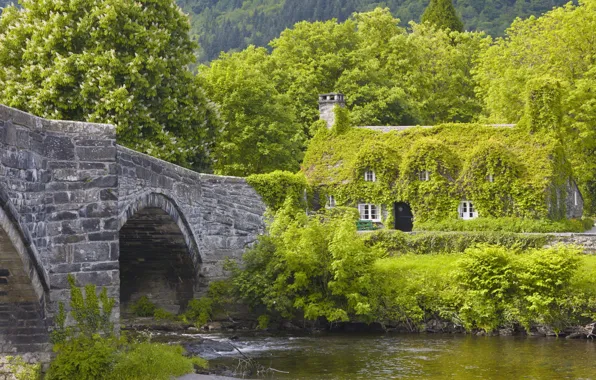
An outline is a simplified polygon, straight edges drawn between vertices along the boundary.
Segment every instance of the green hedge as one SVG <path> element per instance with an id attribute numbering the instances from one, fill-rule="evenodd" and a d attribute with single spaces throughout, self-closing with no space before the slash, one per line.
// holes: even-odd
<path id="1" fill-rule="evenodd" d="M 527 233 L 583 232 L 590 229 L 594 226 L 594 220 L 586 218 L 582 219 L 565 219 L 556 221 L 543 219 L 539 220 L 508 217 L 502 218 L 479 218 L 471 220 L 448 219 L 439 221 L 415 222 L 414 227 L 414 231 L 495 231 L 504 232 Z"/>
<path id="2" fill-rule="evenodd" d="M 468 248 L 481 244 L 497 245 L 508 248 L 517 248 L 523 250 L 543 247 L 549 242 L 549 235 L 532 235 L 504 232 L 424 232 L 411 234 L 390 230 L 380 230 L 363 237 L 368 246 L 375 246 L 386 250 L 390 255 L 409 254 L 425 254 L 458 253 L 464 252 Z"/>

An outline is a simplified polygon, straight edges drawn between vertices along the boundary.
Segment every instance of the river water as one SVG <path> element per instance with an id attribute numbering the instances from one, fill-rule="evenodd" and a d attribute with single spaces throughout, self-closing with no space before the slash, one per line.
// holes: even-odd
<path id="1" fill-rule="evenodd" d="M 538 337 L 481 337 L 466 335 L 428 335 L 406 334 L 367 335 L 345 334 L 326 334 L 324 335 L 291 337 L 285 336 L 242 336 L 231 342 L 248 356 L 261 364 L 287 373 L 277 373 L 269 378 L 280 379 L 497 379 L 596 379 L 596 341 L 584 340 L 572 340 Z M 209 355 L 211 366 L 223 365 L 234 367 L 238 362 L 238 353 L 214 353 Z M 223 335 L 213 335 L 208 338 L 224 341 L 230 341 Z"/>

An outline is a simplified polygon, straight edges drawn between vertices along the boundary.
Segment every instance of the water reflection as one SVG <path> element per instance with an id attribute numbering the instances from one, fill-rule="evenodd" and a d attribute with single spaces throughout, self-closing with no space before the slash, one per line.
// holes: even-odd
<path id="1" fill-rule="evenodd" d="M 596 379 L 596 342 L 590 341 L 546 338 L 502 337 L 482 337 L 455 335 L 357 335 L 351 334 L 293 338 L 283 337 L 266 337 L 241 338 L 237 343 L 242 349 L 265 365 L 289 372 L 288 376 L 280 374 L 274 378 L 285 379 L 592 379 Z M 235 359 L 229 356 L 214 359 L 213 363 L 233 364 Z"/>

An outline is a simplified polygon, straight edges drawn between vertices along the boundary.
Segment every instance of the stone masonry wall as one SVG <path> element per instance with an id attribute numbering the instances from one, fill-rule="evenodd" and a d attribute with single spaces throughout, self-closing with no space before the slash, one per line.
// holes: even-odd
<path id="1" fill-rule="evenodd" d="M 37 293 L 39 303 L 22 312 L 36 314 L 43 320 L 57 309 L 58 302 L 68 300 L 67 275 L 72 273 L 79 285 L 91 282 L 109 287 L 112 293 L 118 290 L 118 266 L 117 257 L 111 255 L 117 246 L 117 180 L 115 129 L 108 125 L 45 120 L 11 108 L 0 105 L 0 196 L 3 208 L 12 213 L 11 222 L 17 229 L 27 255 L 20 254 L 26 272 L 18 274 L 19 281 L 25 282 L 23 274 L 27 275 Z M 12 311 L 17 310 L 13 300 L 6 300 L 0 305 Z M 15 353 L 11 347 L 2 347 L 2 352 Z M 4 337 L 4 341 L 17 340 Z"/>
<path id="2" fill-rule="evenodd" d="M 148 156 L 123 147 L 118 146 L 119 178 L 119 205 L 121 226 L 142 207 L 156 207 L 164 209 L 177 223 L 187 243 L 196 269 L 203 278 L 210 279 L 221 278 L 224 274 L 222 270 L 223 260 L 227 257 L 240 258 L 246 247 L 256 241 L 258 235 L 264 231 L 263 215 L 265 207 L 260 197 L 242 178 L 217 176 L 198 173 Z"/>

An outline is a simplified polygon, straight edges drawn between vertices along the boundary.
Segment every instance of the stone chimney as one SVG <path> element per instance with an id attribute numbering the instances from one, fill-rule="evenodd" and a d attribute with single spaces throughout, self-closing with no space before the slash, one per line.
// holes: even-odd
<path id="1" fill-rule="evenodd" d="M 335 120 L 335 115 L 333 111 L 335 106 L 345 107 L 345 102 L 344 95 L 339 93 L 331 93 L 327 94 L 323 94 L 319 95 L 319 103 L 320 119 L 325 120 L 327 123 L 328 130 L 333 127 Z"/>

